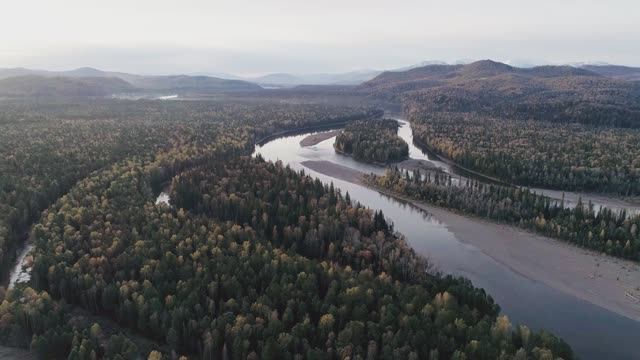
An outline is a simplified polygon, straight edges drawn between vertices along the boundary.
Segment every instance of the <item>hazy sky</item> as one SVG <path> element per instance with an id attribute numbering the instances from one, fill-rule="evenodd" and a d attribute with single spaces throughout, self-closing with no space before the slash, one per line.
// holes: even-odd
<path id="1" fill-rule="evenodd" d="M 407 0 L 327 0 L 321 1 L 299 0 L 170 0 L 0 0 L 0 67 L 24 66 L 33 68 L 62 69 L 89 66 L 110 70 L 150 73 L 222 72 L 244 74 L 275 72 L 335 72 L 369 68 L 382 69 L 408 65 L 426 60 L 452 61 L 489 58 L 517 63 L 560 63 L 584 61 L 600 61 L 640 66 L 640 0 L 521 0 L 459 0 L 455 1 Z"/>

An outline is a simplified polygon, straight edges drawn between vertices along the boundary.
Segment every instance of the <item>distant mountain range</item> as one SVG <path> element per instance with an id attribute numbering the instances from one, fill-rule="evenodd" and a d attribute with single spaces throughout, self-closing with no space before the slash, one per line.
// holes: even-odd
<path id="1" fill-rule="evenodd" d="M 86 67 L 68 71 L 56 71 L 34 70 L 22 68 L 0 69 L 0 96 L 102 96 L 126 92 L 148 92 L 153 91 L 206 93 L 215 92 L 255 91 L 263 89 L 259 85 L 241 80 L 224 79 L 208 76 L 179 75 L 157 76 L 140 75 L 118 72 L 110 72 Z"/>
<path id="2" fill-rule="evenodd" d="M 588 70 L 570 66 L 543 66 L 528 68 L 520 68 L 489 60 L 483 60 L 465 64 L 450 65 L 446 64 L 436 64 L 419 67 L 413 67 L 403 71 L 387 71 L 364 83 L 359 88 L 364 89 L 384 89 L 404 91 L 435 87 L 445 84 L 457 84 L 477 80 L 485 82 L 497 76 L 516 77 L 552 77 L 586 75 L 598 75 Z M 508 80 L 501 78 L 497 80 Z"/>
<path id="3" fill-rule="evenodd" d="M 129 83 L 119 78 L 111 77 L 47 77 L 39 75 L 23 75 L 0 79 L 0 97 L 39 97 L 54 96 L 61 97 L 106 96 L 117 93 L 132 92 L 136 88 Z"/>
<path id="4" fill-rule="evenodd" d="M 298 74 L 280 73 L 269 74 L 262 77 L 244 78 L 244 80 L 249 81 L 266 86 L 286 86 L 309 85 L 357 85 L 373 78 L 382 72 L 378 70 L 364 70 L 358 71 L 339 73 Z"/>
<path id="5" fill-rule="evenodd" d="M 634 69 L 606 66 L 575 67 L 571 66 L 541 66 L 529 68 L 520 68 L 489 60 L 483 60 L 464 65 L 430 65 L 403 71 L 391 71 L 385 72 L 357 87 L 357 92 L 402 102 L 407 111 L 434 112 L 479 112 L 494 116 L 555 121 L 574 121 L 603 124 L 608 122 L 621 126 L 640 126 L 640 82 L 626 80 L 633 79 Z"/>
<path id="6" fill-rule="evenodd" d="M 368 69 L 370 70 L 362 70 L 339 73 L 294 74 L 286 73 L 274 73 L 259 77 L 247 77 L 242 79 L 265 86 L 283 86 L 288 87 L 302 85 L 358 85 L 370 80 L 382 73 L 382 70 Z M 413 68 L 436 64 L 447 64 L 441 61 L 424 61 L 420 63 L 392 70 L 393 71 L 401 71 L 408 70 Z"/>
<path id="7" fill-rule="evenodd" d="M 640 67 L 633 67 L 605 64 L 607 65 L 582 65 L 581 68 L 597 73 L 601 75 L 617 79 L 632 81 L 640 81 Z"/>
<path id="8" fill-rule="evenodd" d="M 476 62 L 468 63 L 461 61 L 453 65 L 440 61 L 425 61 L 417 64 L 388 71 L 366 70 L 338 73 L 295 74 L 285 73 L 276 73 L 258 77 L 241 77 L 229 74 L 216 74 L 202 73 L 182 75 L 163 75 L 157 76 L 105 71 L 89 67 L 85 67 L 67 71 L 51 71 L 20 68 L 0 69 L 0 96 L 27 96 L 35 94 L 39 96 L 84 96 L 103 96 L 96 94 L 161 92 L 208 93 L 222 92 L 255 91 L 271 87 L 296 87 L 302 85 L 323 85 L 358 86 L 359 91 L 383 92 L 387 95 L 397 92 L 404 92 L 439 85 L 450 77 L 470 80 L 476 75 L 491 76 L 510 74 L 513 82 L 517 77 L 530 76 L 540 76 L 545 77 L 599 75 L 617 80 L 640 81 L 640 68 L 605 64 L 576 63 L 569 66 L 544 66 L 520 68 L 497 62 Z"/>
<path id="9" fill-rule="evenodd" d="M 38 78 L 94 78 L 117 78 L 125 81 L 132 86 L 132 91 L 172 91 L 215 92 L 256 90 L 272 87 L 294 87 L 300 85 L 357 85 L 372 78 L 381 73 L 381 71 L 373 70 L 367 70 L 332 74 L 328 73 L 308 74 L 298 74 L 276 73 L 258 77 L 241 77 L 229 74 L 218 74 L 225 77 L 216 77 L 206 73 L 183 75 L 170 75 L 156 76 L 140 75 L 128 73 L 104 71 L 88 67 L 66 71 L 56 71 L 36 70 L 21 68 L 0 69 L 0 79 L 29 76 L 29 83 L 36 87 Z M 0 93 L 15 92 L 10 89 L 0 89 Z M 36 93 L 45 93 L 44 88 L 42 90 Z M 96 83 L 96 80 L 86 82 Z M 17 84 L 14 80 L 11 84 Z"/>
<path id="10" fill-rule="evenodd" d="M 274 73 L 259 77 L 234 77 L 240 79 L 266 86 L 278 86 L 291 87 L 299 85 L 359 85 L 373 79 L 379 75 L 386 72 L 401 72 L 433 65 L 452 66 L 444 61 L 430 60 L 416 64 L 386 71 L 376 70 L 365 70 L 341 73 L 300 74 L 280 73 Z M 631 81 L 640 80 L 640 68 L 602 64 L 595 64 L 583 63 L 581 64 L 571 64 L 571 68 L 585 69 L 606 76 L 618 79 Z M 463 60 L 455 62 L 454 66 L 461 66 L 473 63 L 473 61 Z M 537 66 L 528 66 L 525 68 L 534 68 Z"/>

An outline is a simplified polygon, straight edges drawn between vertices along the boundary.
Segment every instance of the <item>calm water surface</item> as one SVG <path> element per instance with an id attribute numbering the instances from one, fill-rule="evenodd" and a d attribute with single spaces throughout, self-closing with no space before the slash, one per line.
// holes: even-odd
<path id="1" fill-rule="evenodd" d="M 439 270 L 467 277 L 478 287 L 485 288 L 501 306 L 503 313 L 507 314 L 514 324 L 524 323 L 532 328 L 549 330 L 565 339 L 581 359 L 640 359 L 638 344 L 640 340 L 640 323 L 621 316 L 554 289 L 544 284 L 522 276 L 494 260 L 474 246 L 462 242 L 442 223 L 427 213 L 367 188 L 318 173 L 300 164 L 307 160 L 326 160 L 365 172 L 384 173 L 383 168 L 354 161 L 352 158 L 335 153 L 332 146 L 334 137 L 314 146 L 302 148 L 299 143 L 306 135 L 278 138 L 254 150 L 254 155 L 259 153 L 267 160 L 275 161 L 279 160 L 295 169 L 301 170 L 327 183 L 331 182 L 344 193 L 348 191 L 352 199 L 374 209 L 381 209 L 417 252 L 428 257 Z M 410 147 L 410 158 L 434 161 L 412 144 L 410 127 L 405 122 L 399 130 L 399 135 L 406 139 Z M 453 171 L 445 163 L 433 161 L 448 172 Z"/>

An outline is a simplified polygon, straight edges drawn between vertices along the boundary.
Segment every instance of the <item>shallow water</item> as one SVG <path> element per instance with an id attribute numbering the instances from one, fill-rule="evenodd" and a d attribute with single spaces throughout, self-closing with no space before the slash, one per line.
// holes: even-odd
<path id="1" fill-rule="evenodd" d="M 162 191 L 157 197 L 155 201 L 156 206 L 157 205 L 160 204 L 170 205 L 170 197 L 168 193 L 164 191 Z"/>
<path id="2" fill-rule="evenodd" d="M 364 172 L 382 173 L 385 168 L 356 162 L 352 158 L 334 153 L 332 138 L 313 146 L 302 148 L 298 143 L 307 135 L 299 135 L 274 140 L 255 149 L 254 155 L 259 153 L 267 160 L 275 161 L 280 160 L 285 164 L 319 178 L 326 183 L 333 182 L 336 187 L 350 194 L 351 198 L 369 207 L 382 210 L 394 223 L 396 230 L 404 234 L 409 244 L 420 254 L 427 256 L 439 270 L 467 277 L 477 286 L 487 290 L 514 323 L 524 323 L 535 329 L 546 329 L 560 336 L 571 345 L 581 359 L 640 359 L 636 344 L 640 334 L 640 323 L 614 313 L 523 276 L 498 262 L 474 246 L 461 241 L 441 222 L 425 212 L 362 186 L 327 176 L 304 167 L 301 162 L 308 160 L 326 160 Z M 433 161 L 410 142 L 410 157 Z M 399 134 L 406 140 L 410 140 L 411 130 L 407 123 L 399 129 Z M 436 165 L 445 164 L 434 161 Z"/>
<path id="3" fill-rule="evenodd" d="M 19 283 L 25 283 L 29 281 L 31 277 L 31 268 L 26 262 L 26 256 L 30 253 L 34 246 L 31 242 L 27 242 L 21 250 L 17 257 L 16 264 L 12 270 L 10 274 L 9 282 L 8 287 L 10 289 L 14 287 Z"/>

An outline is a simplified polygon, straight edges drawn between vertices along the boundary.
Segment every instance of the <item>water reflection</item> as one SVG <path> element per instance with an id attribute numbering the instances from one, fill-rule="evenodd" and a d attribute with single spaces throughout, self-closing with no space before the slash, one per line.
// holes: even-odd
<path id="1" fill-rule="evenodd" d="M 636 348 L 637 337 L 640 332 L 640 323 L 631 320 L 554 289 L 540 282 L 527 278 L 498 262 L 474 246 L 461 241 L 448 229 L 447 225 L 428 213 L 413 206 L 381 194 L 365 187 L 333 178 L 304 167 L 301 162 L 308 160 L 325 160 L 365 172 L 383 173 L 384 168 L 356 162 L 352 158 L 334 153 L 332 138 L 313 146 L 301 148 L 299 143 L 306 135 L 277 139 L 262 146 L 257 146 L 254 155 L 260 153 L 266 160 L 275 161 L 280 160 L 294 169 L 303 170 L 308 174 L 334 186 L 344 193 L 349 192 L 352 199 L 372 208 L 382 210 L 393 222 L 396 230 L 402 233 L 416 252 L 429 258 L 432 264 L 441 271 L 467 277 L 477 286 L 486 289 L 501 306 L 514 323 L 525 323 L 532 328 L 538 329 L 543 328 L 553 332 L 565 339 L 582 359 L 631 359 L 640 358 Z M 405 135 L 409 125 L 402 126 L 398 132 Z M 424 153 L 422 159 L 432 161 Z M 418 149 L 413 152 L 409 148 L 412 158 Z"/>

